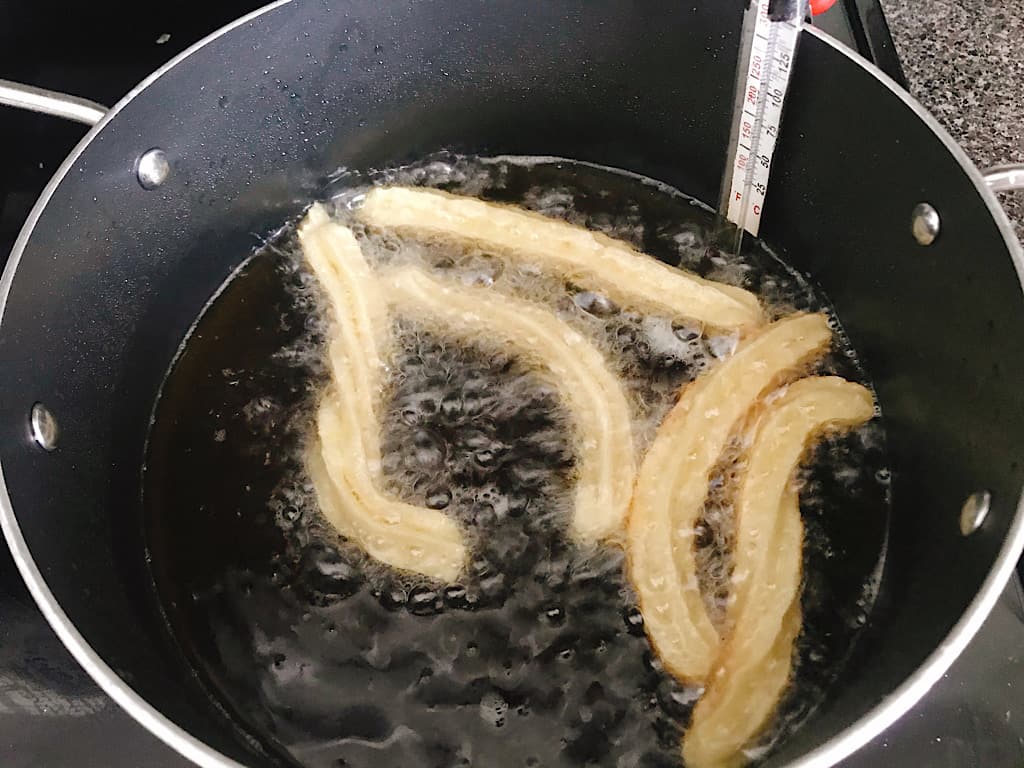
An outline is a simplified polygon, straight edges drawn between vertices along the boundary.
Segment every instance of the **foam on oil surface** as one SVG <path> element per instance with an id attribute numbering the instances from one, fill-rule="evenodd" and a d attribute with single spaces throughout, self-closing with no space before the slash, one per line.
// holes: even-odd
<path id="1" fill-rule="evenodd" d="M 286 230 L 237 274 L 199 320 L 168 377 L 154 418 L 146 474 L 146 500 L 153 573 L 178 640 L 220 699 L 273 749 L 283 749 L 305 765 L 440 766 L 679 765 L 679 737 L 699 691 L 681 686 L 664 673 L 648 645 L 620 550 L 578 546 L 567 537 L 574 459 L 571 425 L 550 383 L 483 336 L 466 345 L 429 332 L 399 313 L 382 402 L 382 449 L 387 490 L 405 500 L 448 511 L 462 523 L 471 541 L 473 559 L 461 583 L 441 586 L 378 565 L 339 538 L 320 516 L 300 459 L 317 393 L 325 379 L 322 346 L 327 330 L 317 285 L 304 267 L 291 232 Z M 738 258 L 708 246 L 709 212 L 665 185 L 619 172 L 548 158 L 474 159 L 442 155 L 411 167 L 336 178 L 335 216 L 351 224 L 374 265 L 414 263 L 438 274 L 544 304 L 597 345 L 626 385 L 642 450 L 683 384 L 734 351 L 735 337 L 706 335 L 703 328 L 636 312 L 501 254 L 405 239 L 355 223 L 353 215 L 368 182 L 423 184 L 514 203 L 621 238 L 663 260 L 758 292 L 774 315 L 825 308 L 808 284 L 755 242 Z M 767 744 L 794 728 L 821 699 L 871 607 L 886 530 L 886 492 L 874 474 L 885 469 L 879 427 L 872 426 L 819 448 L 808 469 L 802 503 L 807 527 L 805 625 L 793 691 Z M 730 574 L 731 508 L 727 489 L 737 468 L 724 461 L 717 467 L 697 539 L 702 586 L 712 615 L 723 616 Z M 824 369 L 863 380 L 850 350 L 842 347 Z"/>

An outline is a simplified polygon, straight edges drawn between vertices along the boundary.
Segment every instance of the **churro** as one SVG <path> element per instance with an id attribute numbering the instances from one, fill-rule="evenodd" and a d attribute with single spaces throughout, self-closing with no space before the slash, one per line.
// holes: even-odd
<path id="1" fill-rule="evenodd" d="M 381 349 L 389 344 L 388 312 L 376 278 L 372 273 L 351 230 L 331 220 L 323 208 L 315 204 L 298 231 L 304 254 L 328 299 L 333 317 L 333 336 L 328 353 L 334 388 L 322 397 L 317 416 L 317 440 L 312 440 L 305 461 L 324 516 L 344 535 L 354 540 L 373 557 L 390 565 L 445 581 L 456 579 L 467 557 L 462 535 L 455 521 L 441 512 L 400 502 L 380 493 L 381 457 L 377 402 L 381 386 Z"/>
<path id="2" fill-rule="evenodd" d="M 519 356 L 545 372 L 569 410 L 578 437 L 575 500 L 571 529 L 575 536 L 588 542 L 622 535 L 635 475 L 635 461 L 630 409 L 622 385 L 595 346 L 545 308 L 497 293 L 492 289 L 440 281 L 415 268 L 402 268 L 389 273 L 382 280 L 390 288 L 388 295 L 401 309 L 442 332 L 462 339 L 504 342 Z"/>
<path id="3" fill-rule="evenodd" d="M 668 265 L 636 250 L 625 242 L 523 209 L 430 189 L 397 187 L 377 187 L 368 192 L 358 215 L 371 225 L 475 243 L 555 271 L 589 289 L 604 293 L 612 300 L 639 311 L 692 319 L 720 329 L 748 329 L 763 323 L 763 313 L 756 295 L 740 288 L 707 280 Z"/>
<path id="4" fill-rule="evenodd" d="M 825 351 L 832 337 L 824 314 L 795 315 L 772 324 L 741 345 L 733 356 L 688 386 L 659 429 L 638 472 L 628 527 L 628 555 L 631 579 L 638 594 L 646 630 L 665 667 L 677 677 L 701 682 L 708 674 L 719 651 L 720 636 L 707 613 L 698 584 L 693 546 L 694 532 L 708 492 L 709 474 L 729 441 L 730 435 L 758 398 L 773 383 Z"/>
<path id="5" fill-rule="evenodd" d="M 394 567 L 419 573 L 434 579 L 450 582 L 458 578 L 466 559 L 466 550 L 460 530 L 454 520 L 440 512 L 406 503 L 387 497 L 378 490 L 378 478 L 362 450 L 360 437 L 362 414 L 355 412 L 355 399 L 341 397 L 337 392 L 329 392 L 323 397 L 317 416 L 318 437 L 307 450 L 307 470 L 313 482 L 322 513 L 342 534 L 354 540 L 371 556 Z"/>
<path id="6" fill-rule="evenodd" d="M 305 260 L 314 273 L 329 304 L 334 337 L 328 346 L 328 359 L 333 375 L 336 379 L 346 370 L 350 370 L 350 385 L 343 390 L 344 397 L 358 402 L 358 411 L 366 415 L 359 420 L 363 450 L 369 461 L 380 464 L 379 438 L 375 415 L 378 409 L 377 401 L 380 389 L 381 348 L 387 348 L 390 336 L 387 306 L 382 297 L 376 279 L 362 254 L 359 244 L 348 228 L 332 220 L 321 204 L 315 204 L 309 210 L 298 232 Z"/>
<path id="7" fill-rule="evenodd" d="M 733 584 L 736 592 L 727 612 L 732 621 L 732 633 L 716 661 L 708 689 L 698 703 L 684 741 L 685 763 L 693 768 L 717 768 L 741 763 L 741 748 L 763 729 L 779 700 L 787 682 L 794 642 L 800 626 L 799 597 L 802 551 L 802 530 L 797 493 L 791 486 L 796 469 L 809 444 L 824 431 L 852 428 L 869 420 L 874 412 L 872 395 L 863 387 L 836 377 L 810 377 L 791 384 L 780 397 L 767 405 L 757 422 L 745 473 L 741 479 L 736 500 L 737 527 Z"/>

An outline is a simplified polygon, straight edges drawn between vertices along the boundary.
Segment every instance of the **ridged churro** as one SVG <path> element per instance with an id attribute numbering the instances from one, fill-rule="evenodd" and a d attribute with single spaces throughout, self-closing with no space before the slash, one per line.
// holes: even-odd
<path id="1" fill-rule="evenodd" d="M 603 292 L 614 301 L 639 311 L 693 319 L 720 329 L 750 329 L 763 323 L 763 313 L 757 296 L 743 289 L 704 279 L 668 265 L 638 251 L 625 242 L 530 211 L 431 189 L 399 187 L 378 187 L 368 191 L 358 216 L 374 226 L 406 230 L 418 236 L 427 235 L 476 243 L 564 275 L 591 290 Z"/>
<path id="2" fill-rule="evenodd" d="M 709 476 L 734 430 L 759 397 L 773 383 L 825 351 L 832 337 L 824 314 L 794 315 L 772 324 L 741 345 L 734 355 L 687 386 L 659 429 L 638 472 L 628 527 L 628 556 L 631 579 L 638 594 L 647 634 L 667 669 L 681 679 L 703 681 L 708 674 L 719 651 L 720 636 L 707 613 L 699 588 L 693 547 L 694 531 L 707 496 Z"/>
<path id="3" fill-rule="evenodd" d="M 794 472 L 810 444 L 824 431 L 853 428 L 871 419 L 874 411 L 872 395 L 866 388 L 837 377 L 810 377 L 792 384 L 760 414 L 736 498 L 736 544 L 734 554 L 734 598 L 727 610 L 733 629 L 716 662 L 706 691 L 696 707 L 682 747 L 686 764 L 692 768 L 716 768 L 741 764 L 741 749 L 763 729 L 780 699 L 788 678 L 794 642 L 800 627 L 799 595 L 802 553 L 802 530 L 797 493 L 792 487 Z"/>
<path id="4" fill-rule="evenodd" d="M 438 280 L 415 268 L 403 268 L 388 273 L 381 279 L 389 288 L 388 295 L 402 311 L 455 338 L 506 343 L 516 355 L 533 364 L 552 381 L 569 411 L 579 438 L 574 512 L 571 525 L 572 533 L 581 540 L 592 541 L 622 536 L 635 476 L 635 459 L 630 410 L 622 384 L 610 370 L 603 356 L 590 342 L 544 307 L 502 295 L 492 289 Z"/>
<path id="5" fill-rule="evenodd" d="M 389 320 L 377 279 L 368 266 L 350 229 L 331 221 L 324 208 L 314 205 L 298 232 L 304 255 L 318 279 L 331 307 L 334 337 L 328 348 L 333 388 L 322 397 L 317 418 L 317 436 L 307 451 L 307 469 L 316 489 L 322 513 L 344 535 L 351 538 L 375 558 L 390 565 L 444 581 L 455 580 L 465 563 L 466 550 L 462 534 L 454 520 L 440 512 L 389 498 L 380 492 L 381 457 L 377 401 L 381 386 L 381 348 L 388 346 Z"/>

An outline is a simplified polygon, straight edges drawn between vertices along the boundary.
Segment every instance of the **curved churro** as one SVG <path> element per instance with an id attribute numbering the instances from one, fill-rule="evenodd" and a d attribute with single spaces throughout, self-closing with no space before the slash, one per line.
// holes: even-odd
<path id="1" fill-rule="evenodd" d="M 724 329 L 751 328 L 764 322 L 759 300 L 752 293 L 736 287 L 710 281 L 669 266 L 632 248 L 628 244 L 568 223 L 514 207 L 423 188 L 382 187 L 369 191 L 358 215 L 374 226 L 397 228 L 479 243 L 486 247 L 518 255 L 541 266 L 557 270 L 585 287 L 606 293 L 614 300 L 637 310 L 698 320 L 707 325 Z"/>
<path id="2" fill-rule="evenodd" d="M 602 355 L 580 334 L 542 307 L 499 294 L 493 290 L 439 281 L 414 268 L 402 268 L 382 278 L 391 289 L 389 296 L 422 320 L 437 324 L 441 331 L 462 337 L 504 341 L 519 355 L 546 370 L 572 415 L 579 440 L 574 513 L 571 526 L 573 534 L 584 540 L 596 540 L 619 534 L 624 524 L 635 475 L 635 458 L 629 406 L 620 381 L 610 372 Z"/>
<path id="3" fill-rule="evenodd" d="M 784 616 L 778 633 L 769 652 L 757 667 L 747 667 L 733 675 L 727 694 L 722 698 L 720 707 L 695 731 L 693 724 L 684 736 L 683 747 L 684 764 L 689 768 L 739 768 L 751 760 L 741 752 L 745 740 L 735 747 L 734 724 L 728 719 L 734 717 L 742 723 L 759 722 L 759 731 L 776 706 L 788 683 L 792 666 L 792 650 L 801 629 L 801 614 L 799 602 L 794 602 Z"/>
<path id="4" fill-rule="evenodd" d="M 391 565 L 441 580 L 455 580 L 466 558 L 466 549 L 457 524 L 443 513 L 393 500 L 379 492 L 381 457 L 377 411 L 381 366 L 380 348 L 389 342 L 387 311 L 378 284 L 350 230 L 332 221 L 320 205 L 314 205 L 298 232 L 303 252 L 329 300 L 335 327 L 333 340 L 329 345 L 329 359 L 335 389 L 322 398 L 318 413 L 318 437 L 307 450 L 306 464 L 325 517 L 344 535 L 358 542 L 371 556 Z"/>
<path id="5" fill-rule="evenodd" d="M 380 464 L 379 436 L 375 417 L 380 386 L 381 347 L 387 347 L 390 335 L 386 304 L 381 295 L 376 279 L 364 258 L 358 243 L 348 228 L 331 220 L 325 209 L 316 203 L 309 210 L 298 231 L 304 257 L 312 270 L 329 302 L 334 328 L 334 338 L 328 347 L 329 364 L 336 379 L 346 370 L 350 370 L 350 383 L 341 392 L 358 403 L 358 412 L 365 414 L 360 420 L 363 449 L 369 461 Z"/>
<path id="6" fill-rule="evenodd" d="M 783 691 L 788 678 L 794 642 L 800 626 L 799 595 L 801 564 L 802 529 L 797 495 L 790 485 L 796 468 L 808 446 L 823 430 L 848 429 L 868 421 L 873 416 L 873 399 L 868 389 L 837 377 L 813 377 L 793 383 L 779 399 L 772 402 L 758 420 L 744 476 L 740 482 L 737 499 L 737 537 L 734 574 L 735 598 L 728 611 L 733 621 L 733 632 L 716 663 L 710 685 L 695 709 L 683 746 L 686 764 L 695 768 L 715 768 L 739 762 L 741 748 L 764 727 Z"/>
<path id="7" fill-rule="evenodd" d="M 735 426 L 764 391 L 781 376 L 825 351 L 832 336 L 823 314 L 795 315 L 770 325 L 739 348 L 735 355 L 689 385 L 660 427 L 639 470 L 628 527 L 628 553 L 631 578 L 640 600 L 646 631 L 666 668 L 679 678 L 701 681 L 709 672 L 719 649 L 720 637 L 707 614 L 698 585 L 693 547 L 694 529 L 707 495 L 709 474 L 722 453 Z"/>
<path id="8" fill-rule="evenodd" d="M 365 417 L 356 411 L 354 398 L 340 399 L 336 392 L 324 395 L 318 414 L 318 439 L 307 450 L 307 470 L 314 484 L 321 509 L 327 519 L 342 533 L 355 541 L 371 556 L 394 567 L 416 572 L 441 581 L 453 581 L 459 576 L 466 559 L 466 550 L 460 530 L 454 520 L 437 511 L 404 503 L 387 497 L 378 491 L 376 472 L 362 451 L 360 434 Z"/>

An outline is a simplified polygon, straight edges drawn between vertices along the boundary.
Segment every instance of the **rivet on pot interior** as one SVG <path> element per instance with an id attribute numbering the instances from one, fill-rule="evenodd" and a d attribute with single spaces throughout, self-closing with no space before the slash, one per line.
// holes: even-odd
<path id="1" fill-rule="evenodd" d="M 981 527 L 989 512 L 991 503 L 991 494 L 987 491 L 978 491 L 971 494 L 962 505 L 960 517 L 960 528 L 963 536 L 969 536 Z"/>
<path id="2" fill-rule="evenodd" d="M 151 190 L 156 188 L 163 184 L 170 175 L 171 169 L 166 153 L 162 149 L 154 148 L 143 153 L 136 162 L 135 170 L 138 181 L 144 189 Z"/>
<path id="3" fill-rule="evenodd" d="M 926 202 L 922 202 L 915 206 L 912 216 L 912 232 L 917 242 L 923 246 L 927 246 L 934 242 L 940 233 L 941 225 L 939 214 L 933 206 Z"/>
<path id="4" fill-rule="evenodd" d="M 30 430 L 33 440 L 42 448 L 48 451 L 56 449 L 59 435 L 59 429 L 56 419 L 46 406 L 38 402 L 32 406 L 30 414 Z"/>

